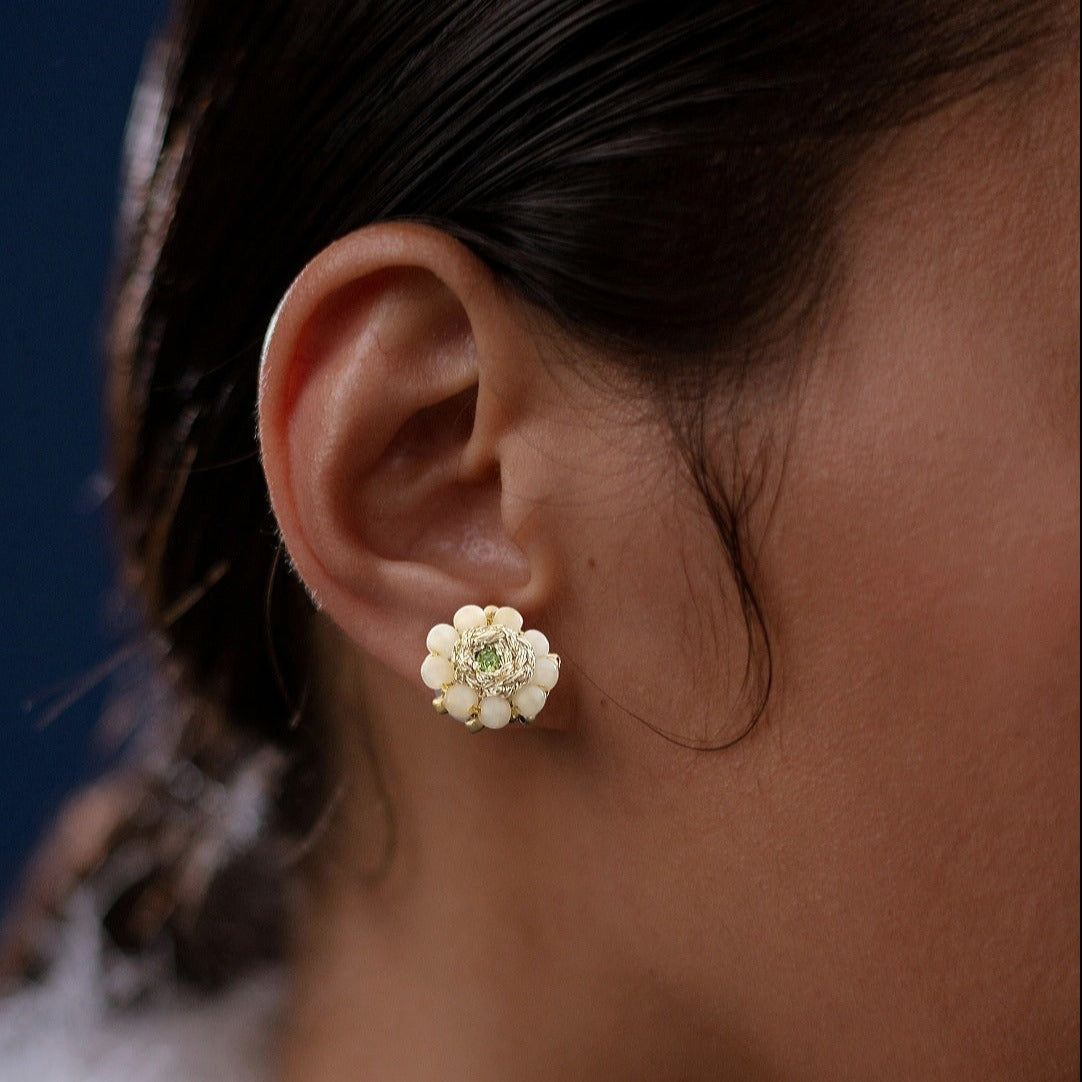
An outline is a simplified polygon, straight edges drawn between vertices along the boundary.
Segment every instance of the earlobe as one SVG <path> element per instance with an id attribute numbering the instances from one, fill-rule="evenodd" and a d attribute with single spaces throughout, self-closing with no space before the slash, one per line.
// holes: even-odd
<path id="1" fill-rule="evenodd" d="M 503 397 L 485 392 L 496 368 L 523 354 L 515 322 L 509 319 L 486 267 L 453 239 L 421 226 L 390 224 L 365 228 L 332 245 L 308 265 L 283 299 L 267 334 L 260 385 L 259 417 L 261 448 L 271 499 L 291 560 L 319 605 L 361 648 L 392 667 L 415 677 L 417 652 L 432 624 L 467 601 L 495 599 L 527 609 L 538 604 L 538 582 L 530 557 L 510 535 L 501 499 L 501 440 L 513 418 Z"/>

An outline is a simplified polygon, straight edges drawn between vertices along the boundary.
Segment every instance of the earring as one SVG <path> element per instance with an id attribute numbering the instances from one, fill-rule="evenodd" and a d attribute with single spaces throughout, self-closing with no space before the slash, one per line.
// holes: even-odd
<path id="1" fill-rule="evenodd" d="M 421 677 L 426 686 L 439 693 L 432 703 L 438 713 L 447 713 L 465 724 L 469 732 L 506 727 L 513 718 L 526 725 L 533 721 L 544 706 L 549 692 L 557 683 L 560 670 L 560 656 L 550 652 L 548 638 L 537 630 L 522 631 L 524 617 L 512 607 L 465 605 L 454 614 L 453 624 L 439 623 L 429 632 L 426 642 L 429 653 L 421 666 Z"/>

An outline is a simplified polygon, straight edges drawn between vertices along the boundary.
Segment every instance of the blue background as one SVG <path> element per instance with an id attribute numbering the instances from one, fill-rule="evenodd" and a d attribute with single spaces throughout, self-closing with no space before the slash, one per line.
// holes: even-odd
<path id="1" fill-rule="evenodd" d="M 10 898 L 21 862 L 68 790 L 104 766 L 107 756 L 94 730 L 102 703 L 102 688 L 87 693 L 43 728 L 51 704 L 114 654 L 121 640 L 107 633 L 111 578 L 109 541 L 100 496 L 102 367 L 99 347 L 104 291 L 112 237 L 124 125 L 145 44 L 160 22 L 163 4 L 150 0 L 0 0 L 0 527 L 0 553 L 7 576 L 0 612 L 0 905 Z M 27 712 L 25 700 L 45 694 L 45 702 Z"/>

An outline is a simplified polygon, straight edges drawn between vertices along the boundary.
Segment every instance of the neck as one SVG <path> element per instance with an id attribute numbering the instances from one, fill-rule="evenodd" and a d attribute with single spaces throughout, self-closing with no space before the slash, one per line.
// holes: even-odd
<path id="1" fill-rule="evenodd" d="M 552 845 L 553 833 L 572 830 L 558 784 L 568 774 L 566 758 L 539 733 L 498 735 L 509 739 L 466 738 L 443 718 L 418 716 L 415 691 L 394 692 L 394 679 L 382 672 L 364 682 L 380 689 L 381 702 L 368 696 L 364 712 L 365 745 L 361 747 L 357 715 L 337 718 L 337 732 L 346 734 L 343 775 L 368 779 L 345 792 L 310 885 L 297 946 L 297 970 L 284 1078 L 289 1082 L 468 1080 L 611 1078 L 699 1077 L 699 1070 L 686 1060 L 688 1046 L 704 1049 L 702 1033 L 688 1041 L 689 1012 L 631 959 L 642 946 L 605 935 L 607 907 L 620 904 L 610 885 L 577 865 L 590 845 Z M 392 860 L 375 880 L 364 869 L 384 840 L 385 810 L 371 800 L 377 785 L 372 765 L 377 764 L 395 824 Z"/>
<path id="2" fill-rule="evenodd" d="M 614 974 L 609 985 L 598 984 L 596 963 L 544 956 L 543 933 L 533 940 L 521 914 L 506 911 L 500 901 L 515 903 L 510 893 L 496 888 L 488 899 L 467 891 L 444 892 L 438 916 L 427 906 L 404 905 L 399 912 L 356 905 L 344 896 L 315 916 L 296 987 L 285 1078 L 290 1082 L 355 1082 L 356 1078 L 393 1082 L 491 1082 L 523 1077 L 538 1081 L 577 1078 L 655 1079 L 668 1076 L 675 1052 L 654 1048 L 644 1055 L 643 1029 L 632 991 Z"/>

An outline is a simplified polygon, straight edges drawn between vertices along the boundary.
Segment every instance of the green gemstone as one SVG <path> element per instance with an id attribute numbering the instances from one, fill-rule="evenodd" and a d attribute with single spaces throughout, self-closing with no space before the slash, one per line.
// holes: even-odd
<path id="1" fill-rule="evenodd" d="M 486 645 L 475 652 L 474 657 L 475 664 L 479 670 L 486 673 L 490 673 L 495 671 L 502 665 L 502 659 L 500 654 L 496 647 L 492 645 Z"/>

